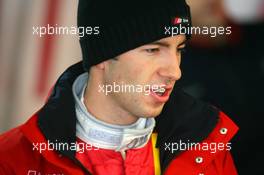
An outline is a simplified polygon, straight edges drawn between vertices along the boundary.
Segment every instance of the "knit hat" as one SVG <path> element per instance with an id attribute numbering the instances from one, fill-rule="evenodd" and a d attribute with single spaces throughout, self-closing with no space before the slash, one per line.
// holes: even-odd
<path id="1" fill-rule="evenodd" d="M 184 0 L 118 0 L 111 1 L 109 0 L 79 0 L 78 13 L 78 27 L 85 28 L 86 34 L 80 38 L 80 43 L 82 51 L 83 61 L 85 70 L 89 70 L 91 66 L 98 64 L 104 61 L 115 57 L 125 52 L 151 42 L 177 34 L 177 32 L 175 33 L 175 27 L 183 26 L 190 27 L 191 25 L 190 11 L 189 7 Z M 189 38 L 190 34 L 186 34 L 187 38 Z"/>

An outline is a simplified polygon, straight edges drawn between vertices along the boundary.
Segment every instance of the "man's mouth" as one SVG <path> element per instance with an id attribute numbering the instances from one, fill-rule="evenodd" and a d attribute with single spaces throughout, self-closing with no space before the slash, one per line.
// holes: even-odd
<path id="1" fill-rule="evenodd" d="M 170 93 L 172 89 L 172 87 L 161 86 L 157 89 L 151 89 L 151 96 L 154 97 L 155 100 L 159 102 L 166 102 L 169 98 Z"/>
<path id="2" fill-rule="evenodd" d="M 154 91 L 152 91 L 158 95 L 158 96 L 162 96 L 166 93 L 166 89 L 164 88 L 160 88 Z"/>

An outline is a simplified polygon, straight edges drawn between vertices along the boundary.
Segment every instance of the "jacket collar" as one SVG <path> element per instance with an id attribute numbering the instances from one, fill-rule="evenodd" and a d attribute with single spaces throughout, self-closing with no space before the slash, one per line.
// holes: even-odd
<path id="1" fill-rule="evenodd" d="M 165 151 L 167 143 L 176 143 L 180 141 L 199 142 L 205 139 L 215 127 L 217 123 L 219 111 L 211 106 L 193 98 L 185 93 L 179 88 L 175 87 L 168 102 L 166 103 L 162 112 L 156 119 L 156 126 L 155 130 L 158 134 L 156 147 L 158 147 L 160 151 L 160 158 L 162 173 L 164 171 L 173 158 L 179 154 L 176 150 L 173 154 Z M 59 77 L 47 102 L 38 113 L 38 125 L 47 140 L 51 142 L 59 142 L 71 144 L 76 142 L 76 119 L 74 99 L 72 91 L 72 85 L 75 79 L 81 74 L 85 72 L 83 68 L 82 62 L 80 62 L 70 67 Z M 71 150 L 59 151 L 64 155 L 74 160 L 75 155 L 75 151 Z"/>

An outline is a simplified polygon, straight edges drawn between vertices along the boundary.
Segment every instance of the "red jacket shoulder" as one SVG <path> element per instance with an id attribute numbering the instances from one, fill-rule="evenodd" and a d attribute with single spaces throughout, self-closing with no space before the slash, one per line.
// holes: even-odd
<path id="1" fill-rule="evenodd" d="M 0 135 L 0 163 L 3 164 L 3 162 L 15 163 L 21 160 L 23 162 L 25 159 L 25 157 L 32 156 L 33 153 L 34 155 L 32 142 L 28 139 L 22 129 L 24 127 L 28 124 L 27 123 L 12 129 Z M 34 131 L 30 131 L 33 133 L 34 133 Z"/>
<path id="2" fill-rule="evenodd" d="M 14 128 L 0 135 L 0 155 L 9 154 L 18 148 L 22 146 L 20 145 L 25 141 L 23 141 L 25 138 L 23 134 L 20 129 L 22 127 L 21 126 Z"/>

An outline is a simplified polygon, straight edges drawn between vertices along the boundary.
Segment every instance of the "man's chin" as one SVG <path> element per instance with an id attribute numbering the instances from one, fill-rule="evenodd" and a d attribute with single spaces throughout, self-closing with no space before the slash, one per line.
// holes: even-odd
<path id="1" fill-rule="evenodd" d="M 160 115 L 162 111 L 164 105 L 163 105 L 160 107 L 155 109 L 149 110 L 152 112 L 149 112 L 146 116 L 146 118 L 154 118 Z"/>

